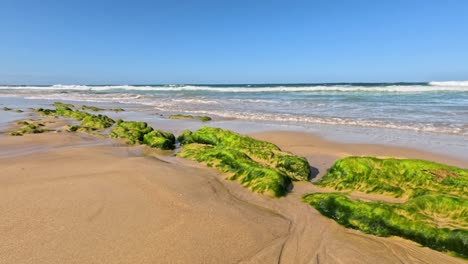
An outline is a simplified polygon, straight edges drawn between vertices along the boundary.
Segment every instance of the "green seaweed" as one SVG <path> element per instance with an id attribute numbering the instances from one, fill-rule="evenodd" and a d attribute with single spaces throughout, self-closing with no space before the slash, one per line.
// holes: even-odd
<path id="1" fill-rule="evenodd" d="M 179 114 L 175 115 L 171 115 L 167 118 L 172 119 L 179 119 L 183 120 L 198 119 L 203 122 L 211 121 L 212 119 L 211 117 L 207 116 L 200 116 L 184 115 Z"/>
<path id="2" fill-rule="evenodd" d="M 166 132 L 158 130 L 154 130 L 145 134 L 143 137 L 143 143 L 151 147 L 155 147 L 168 150 L 169 149 L 174 149 L 175 147 L 175 137 L 173 134 Z"/>
<path id="3" fill-rule="evenodd" d="M 119 112 L 126 111 L 122 108 L 112 108 L 108 110 L 115 112 Z"/>
<path id="4" fill-rule="evenodd" d="M 306 159 L 281 150 L 275 145 L 271 143 L 254 139 L 248 136 L 243 135 L 224 129 L 208 127 L 205 126 L 200 129 L 192 133 L 189 131 L 184 131 L 178 139 L 182 145 L 193 143 L 206 144 L 215 146 L 228 147 L 238 149 L 260 163 L 276 169 L 285 174 L 293 180 L 308 180 L 310 173 L 310 167 Z"/>
<path id="5" fill-rule="evenodd" d="M 42 116 L 54 116 L 56 115 L 56 111 L 52 109 L 49 109 L 39 108 L 35 110 Z"/>
<path id="6" fill-rule="evenodd" d="M 125 139 L 128 144 L 145 144 L 149 146 L 164 149 L 174 149 L 175 139 L 174 135 L 170 133 L 158 130 L 155 130 L 151 127 L 145 122 L 129 121 L 123 121 L 120 118 L 110 132 L 110 137 L 115 138 Z"/>
<path id="7" fill-rule="evenodd" d="M 72 104 L 68 104 L 60 102 L 54 102 L 53 105 L 54 106 L 57 108 L 72 108 L 75 106 Z"/>
<path id="8" fill-rule="evenodd" d="M 81 126 L 84 127 L 94 129 L 103 129 L 111 127 L 115 122 L 115 121 L 107 116 L 98 114 L 100 115 L 87 115 L 84 119 L 83 117 Z"/>
<path id="9" fill-rule="evenodd" d="M 93 111 L 96 112 L 105 110 L 105 109 L 93 106 L 82 105 L 82 110 L 86 111 L 87 110 Z"/>
<path id="10" fill-rule="evenodd" d="M 6 111 L 12 111 L 18 113 L 20 113 L 25 112 L 23 110 L 19 109 L 14 109 L 7 107 L 3 107 L 3 110 Z"/>
<path id="11" fill-rule="evenodd" d="M 67 131 L 72 132 L 78 132 L 80 130 L 81 126 L 77 125 L 71 125 L 67 126 Z"/>
<path id="12" fill-rule="evenodd" d="M 51 130 L 49 130 L 41 128 L 44 125 L 40 123 L 33 123 L 23 122 L 25 123 L 20 123 L 25 125 L 20 128 L 21 129 L 11 132 L 10 131 L 10 135 L 15 136 L 21 136 L 25 134 L 34 134 L 43 133 Z"/>
<path id="13" fill-rule="evenodd" d="M 303 200 L 313 206 L 324 215 L 333 219 L 344 226 L 357 229 L 367 233 L 382 236 L 398 236 L 412 240 L 431 248 L 442 251 L 451 251 L 466 257 L 468 245 L 468 170 L 428 161 L 412 159 L 382 159 L 371 157 L 348 157 L 337 161 L 316 185 L 331 188 L 340 191 L 357 191 L 391 196 L 408 198 L 403 204 L 396 204 L 382 201 L 376 202 L 368 202 L 351 199 L 347 193 L 317 193 L 305 195 Z"/>
<path id="14" fill-rule="evenodd" d="M 43 115 L 50 115 L 68 117 L 82 122 L 80 127 L 87 128 L 93 130 L 105 129 L 110 127 L 116 122 L 107 116 L 98 114 L 99 115 L 94 115 L 83 111 L 70 109 L 72 108 L 68 107 L 73 105 L 68 104 L 64 104 L 59 102 L 53 104 L 56 106 L 56 110 L 45 109 L 39 108 L 41 109 L 36 110 Z"/>
<path id="15" fill-rule="evenodd" d="M 401 204 L 394 204 L 383 202 L 366 202 L 353 200 L 342 193 L 316 193 L 303 196 L 304 201 L 315 207 L 320 213 L 335 220 L 340 224 L 350 228 L 358 229 L 366 233 L 381 236 L 398 236 L 415 241 L 425 246 L 441 251 L 450 251 L 466 257 L 468 245 L 468 233 L 466 229 L 468 210 L 468 203 L 466 199 L 435 194 L 424 195 Z M 447 224 L 441 227 L 435 219 L 442 219 L 452 224 Z"/>
<path id="16" fill-rule="evenodd" d="M 218 169 L 223 172 L 231 173 L 230 179 L 239 181 L 244 186 L 256 192 L 269 194 L 276 197 L 285 195 L 291 187 L 291 181 L 296 180 L 307 180 L 310 173 L 309 165 L 306 159 L 281 150 L 274 144 L 258 140 L 230 131 L 218 128 L 204 127 L 194 132 L 185 129 L 178 138 L 179 142 L 183 145 L 182 151 L 178 153 L 179 156 L 201 162 Z"/>
<path id="17" fill-rule="evenodd" d="M 255 192 L 266 194 L 271 196 L 278 197 L 285 195 L 291 187 L 291 179 L 282 173 L 270 168 L 262 166 L 253 160 L 246 154 L 236 149 L 216 146 L 194 144 L 190 144 L 184 146 L 182 151 L 178 155 L 178 156 L 190 159 L 207 164 L 210 167 L 214 167 L 223 172 L 232 174 L 228 178 L 239 182 L 244 186 Z"/>
<path id="18" fill-rule="evenodd" d="M 396 197 L 408 197 L 415 196 L 426 191 L 444 193 L 461 196 L 467 198 L 468 190 L 468 170 L 428 161 L 412 159 L 380 159 L 372 157 L 349 157 L 339 160 L 330 168 L 328 172 L 317 185 L 326 187 L 330 187 L 339 190 L 355 190 L 368 193 L 374 193 L 383 194 Z"/>
<path id="19" fill-rule="evenodd" d="M 132 144 L 142 144 L 144 135 L 154 130 L 149 126 L 148 126 L 146 122 L 128 121 L 123 121 L 120 118 L 110 132 L 110 137 L 114 138 L 118 138 L 125 139 L 127 143 Z"/>

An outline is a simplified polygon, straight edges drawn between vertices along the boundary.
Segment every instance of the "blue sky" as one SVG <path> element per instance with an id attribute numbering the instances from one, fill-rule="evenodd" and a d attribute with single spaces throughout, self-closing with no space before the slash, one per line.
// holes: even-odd
<path id="1" fill-rule="evenodd" d="M 341 1 L 221 1 L 139 1 L 39 0 L 35 1 L 2 0 L 0 10 L 0 83 L 21 84 L 138 84 L 181 83 L 274 83 L 297 82 L 369 82 L 392 81 L 468 80 L 468 1 L 435 0 Z"/>

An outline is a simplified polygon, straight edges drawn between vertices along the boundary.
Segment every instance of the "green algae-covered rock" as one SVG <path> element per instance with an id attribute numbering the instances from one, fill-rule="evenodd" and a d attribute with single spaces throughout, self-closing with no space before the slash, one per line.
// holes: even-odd
<path id="1" fill-rule="evenodd" d="M 245 153 L 255 160 L 263 164 L 265 164 L 278 170 L 285 174 L 293 180 L 308 180 L 310 173 L 310 167 L 306 159 L 281 150 L 275 145 L 271 143 L 254 139 L 231 131 L 218 128 L 207 127 L 203 127 L 195 132 L 184 131 L 178 139 L 181 144 L 188 144 L 193 143 L 206 144 L 216 146 L 229 147 L 237 149 Z"/>
<path id="2" fill-rule="evenodd" d="M 198 161 L 214 167 L 223 172 L 231 173 L 230 179 L 239 181 L 244 186 L 256 192 L 269 194 L 273 196 L 281 196 L 286 194 L 291 186 L 291 181 L 296 180 L 307 180 L 310 173 L 309 165 L 306 159 L 281 150 L 275 145 L 271 143 L 258 140 L 230 131 L 217 128 L 204 127 L 194 132 L 185 129 L 178 138 L 179 142 L 183 145 L 183 149 L 178 155 L 182 157 Z"/>
<path id="3" fill-rule="evenodd" d="M 398 236 L 412 240 L 437 250 L 454 252 L 460 255 L 467 256 L 468 240 L 468 170 L 428 161 L 412 159 L 382 159 L 371 157 L 348 157 L 337 161 L 329 170 L 327 174 L 316 184 L 323 187 L 332 188 L 338 191 L 358 191 L 373 194 L 381 194 L 394 197 L 408 198 L 404 203 L 398 204 L 382 201 L 370 202 L 354 199 L 347 193 L 315 193 L 304 196 L 304 201 L 313 206 L 324 215 L 333 219 L 344 226 L 354 228 L 370 234 L 382 236 Z"/>
<path id="4" fill-rule="evenodd" d="M 383 202 L 369 202 L 354 200 L 342 193 L 315 193 L 304 196 L 304 201 L 315 207 L 320 213 L 335 220 L 341 225 L 360 230 L 366 233 L 382 236 L 398 236 L 415 241 L 425 246 L 441 251 L 451 251 L 467 258 L 468 238 L 468 218 L 467 214 L 468 200 L 449 196 L 434 194 L 421 196 L 410 200 L 402 204 L 395 204 Z"/>
<path id="5" fill-rule="evenodd" d="M 112 129 L 110 133 L 110 137 L 115 138 L 119 138 L 124 139 L 130 144 L 138 144 L 138 143 L 142 144 L 143 142 L 144 135 L 154 130 L 145 122 L 129 121 L 125 121 L 118 119 L 115 125 Z"/>
<path id="6" fill-rule="evenodd" d="M 22 126 L 19 130 L 11 132 L 10 131 L 10 135 L 15 136 L 21 136 L 25 134 L 34 134 L 43 133 L 51 130 L 44 129 L 41 127 L 45 126 L 41 123 L 29 123 L 25 121 L 23 122 L 24 126 Z"/>
<path id="7" fill-rule="evenodd" d="M 425 191 L 433 191 L 456 195 L 468 196 L 468 170 L 445 165 L 428 161 L 412 159 L 382 159 L 371 157 L 347 157 L 336 162 L 318 184 L 319 186 L 329 187 L 339 190 L 355 190 L 363 192 L 372 193 L 384 194 L 396 197 L 412 196 Z"/>
<path id="8" fill-rule="evenodd" d="M 97 111 L 101 111 L 105 110 L 105 109 L 93 106 L 91 106 L 83 105 L 82 108 L 82 110 L 87 111 L 87 110 L 97 112 Z"/>
<path id="9" fill-rule="evenodd" d="M 55 106 L 57 108 L 72 108 L 75 106 L 72 104 L 68 104 L 60 102 L 54 102 L 53 106 Z"/>
<path id="10" fill-rule="evenodd" d="M 82 119 L 82 123 L 81 126 L 94 129 L 103 129 L 111 127 L 115 122 L 115 121 L 107 116 L 98 114 L 100 115 L 88 115 Z"/>
<path id="11" fill-rule="evenodd" d="M 12 111 L 18 113 L 20 113 L 25 112 L 23 110 L 19 109 L 14 109 L 7 107 L 3 107 L 3 110 L 6 111 Z"/>
<path id="12" fill-rule="evenodd" d="M 187 158 L 207 164 L 207 166 L 216 168 L 223 172 L 231 174 L 228 178 L 239 182 L 244 186 L 255 192 L 261 193 L 276 197 L 282 196 L 286 194 L 290 188 L 292 180 L 282 173 L 270 168 L 262 166 L 244 153 L 236 149 L 223 147 L 197 144 L 184 145 L 183 149 L 178 155 L 181 157 Z"/>
<path id="13" fill-rule="evenodd" d="M 183 115 L 177 114 L 179 115 L 171 115 L 167 118 L 172 119 L 180 119 L 184 120 L 197 119 L 203 122 L 211 121 L 212 119 L 211 117 L 207 116 L 197 116 L 187 115 Z"/>
<path id="14" fill-rule="evenodd" d="M 81 126 L 77 125 L 68 125 L 70 126 L 66 126 L 67 131 L 72 132 L 76 132 L 80 130 Z"/>
<path id="15" fill-rule="evenodd" d="M 170 149 L 174 149 L 175 139 L 174 135 L 170 133 L 158 130 L 154 130 L 145 134 L 143 137 L 143 143 L 151 147 L 155 147 L 167 150 Z"/>
<path id="16" fill-rule="evenodd" d="M 145 144 L 151 147 L 155 147 L 163 149 L 174 149 L 175 139 L 174 135 L 170 133 L 158 130 L 155 130 L 151 127 L 145 122 L 125 121 L 118 119 L 115 125 L 112 129 L 110 133 L 110 137 L 115 138 L 119 138 L 124 139 L 130 144 Z"/>
<path id="17" fill-rule="evenodd" d="M 55 114 L 60 116 L 67 117 L 75 119 L 79 121 L 83 120 L 84 118 L 90 115 L 91 114 L 78 110 L 72 110 L 71 108 L 67 108 L 57 107 L 56 108 Z"/>
<path id="18" fill-rule="evenodd" d="M 56 111 L 52 109 L 47 109 L 39 108 L 35 110 L 41 115 L 44 116 L 54 116 L 56 115 Z"/>
<path id="19" fill-rule="evenodd" d="M 113 108 L 108 110 L 115 112 L 119 112 L 126 111 L 122 108 Z"/>

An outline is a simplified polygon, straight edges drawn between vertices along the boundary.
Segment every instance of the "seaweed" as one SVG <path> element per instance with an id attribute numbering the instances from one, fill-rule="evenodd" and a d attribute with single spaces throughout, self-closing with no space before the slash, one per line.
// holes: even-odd
<path id="1" fill-rule="evenodd" d="M 172 119 L 180 119 L 184 120 L 197 119 L 203 122 L 211 121 L 212 119 L 211 117 L 207 116 L 200 116 L 184 115 L 179 114 L 175 115 L 171 115 L 167 118 Z"/>
<path id="2" fill-rule="evenodd" d="M 398 236 L 415 241 L 425 246 L 441 251 L 450 251 L 466 257 L 468 245 L 468 170 L 428 161 L 413 159 L 382 159 L 371 157 L 348 157 L 337 161 L 316 185 L 324 187 L 332 188 L 338 191 L 359 191 L 369 193 L 381 194 L 394 197 L 404 197 L 408 199 L 402 204 L 396 204 L 382 201 L 376 202 L 367 202 L 353 199 L 346 193 L 312 193 L 304 196 L 304 201 L 313 206 L 324 215 L 333 219 L 344 226 L 360 230 L 366 233 L 382 236 Z"/>
<path id="3" fill-rule="evenodd" d="M 34 134 L 43 133 L 51 130 L 40 128 L 44 126 L 42 123 L 30 123 L 25 121 L 18 122 L 18 124 L 24 125 L 19 129 L 10 133 L 10 135 L 15 136 L 21 136 L 25 134 Z"/>
<path id="4" fill-rule="evenodd" d="M 173 134 L 159 130 L 154 130 L 148 133 L 146 133 L 143 137 L 143 143 L 151 147 L 155 147 L 163 149 L 174 149 L 175 147 L 175 137 Z"/>
<path id="5" fill-rule="evenodd" d="M 60 102 L 54 102 L 53 105 L 54 106 L 57 108 L 72 108 L 75 106 L 72 104 L 68 104 Z"/>
<path id="6" fill-rule="evenodd" d="M 82 105 L 82 110 L 86 111 L 87 110 L 93 111 L 96 112 L 106 110 L 106 109 L 101 108 L 93 106 Z"/>
<path id="7" fill-rule="evenodd" d="M 304 201 L 315 207 L 323 215 L 333 219 L 338 223 L 347 227 L 360 230 L 365 233 L 381 236 L 398 236 L 409 239 L 436 250 L 454 252 L 462 256 L 467 256 L 468 240 L 468 229 L 466 231 L 468 200 L 436 194 L 424 195 L 401 204 L 394 204 L 383 202 L 368 202 L 353 200 L 343 193 L 315 193 L 303 196 Z M 451 224 L 441 227 L 437 224 L 436 218 L 443 218 Z"/>
<path id="8" fill-rule="evenodd" d="M 317 185 L 326 187 L 330 187 L 339 190 L 355 190 L 368 193 L 374 193 L 383 194 L 395 197 L 409 197 L 416 196 L 421 192 L 428 191 L 458 195 L 467 198 L 468 190 L 468 170 L 428 161 L 413 159 L 381 159 L 373 157 L 348 157 L 337 161 L 335 163 Z"/>
<path id="9" fill-rule="evenodd" d="M 111 127 L 115 122 L 115 121 L 107 116 L 98 114 L 100 115 L 87 115 L 84 119 L 83 117 L 81 126 L 84 127 L 94 129 L 103 129 Z"/>
<path id="10" fill-rule="evenodd" d="M 129 121 L 123 121 L 120 118 L 110 132 L 110 137 L 115 138 L 125 139 L 128 144 L 145 144 L 151 147 L 155 147 L 163 149 L 174 149 L 175 140 L 175 136 L 170 133 L 158 130 L 155 130 L 151 127 L 145 122 Z"/>
<path id="11" fill-rule="evenodd" d="M 305 158 L 296 156 L 290 153 L 282 151 L 275 145 L 271 143 L 254 139 L 231 131 L 218 128 L 204 127 L 194 132 L 184 130 L 177 140 L 183 145 L 182 151 L 178 153 L 179 156 L 204 163 L 221 171 L 226 172 L 231 174 L 230 179 L 238 181 L 244 186 L 256 192 L 268 194 L 277 197 L 285 195 L 291 187 L 292 181 L 299 180 L 308 180 L 310 169 L 308 162 Z"/>

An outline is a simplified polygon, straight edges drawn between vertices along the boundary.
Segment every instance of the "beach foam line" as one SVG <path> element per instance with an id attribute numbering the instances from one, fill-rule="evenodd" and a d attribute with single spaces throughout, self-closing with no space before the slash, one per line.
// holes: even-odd
<path id="1" fill-rule="evenodd" d="M 457 91 L 461 92 L 468 91 L 468 81 L 463 82 L 432 82 L 427 85 L 388 85 L 362 86 L 349 84 L 337 85 L 321 85 L 299 86 L 277 85 L 256 87 L 246 86 L 225 86 L 221 87 L 217 86 L 175 85 L 177 86 L 138 86 L 126 85 L 98 86 L 76 85 L 31 86 L 0 86 L 0 90 L 27 91 L 27 90 L 46 91 L 165 91 L 169 92 L 174 91 L 201 91 L 210 92 L 233 93 L 247 93 L 270 92 L 383 92 L 419 93 L 423 92 L 446 91 Z"/>
<path id="2" fill-rule="evenodd" d="M 468 87 L 468 81 L 433 81 L 429 83 L 429 85 L 434 86 L 441 86 L 458 87 L 464 87 L 464 86 Z"/>

